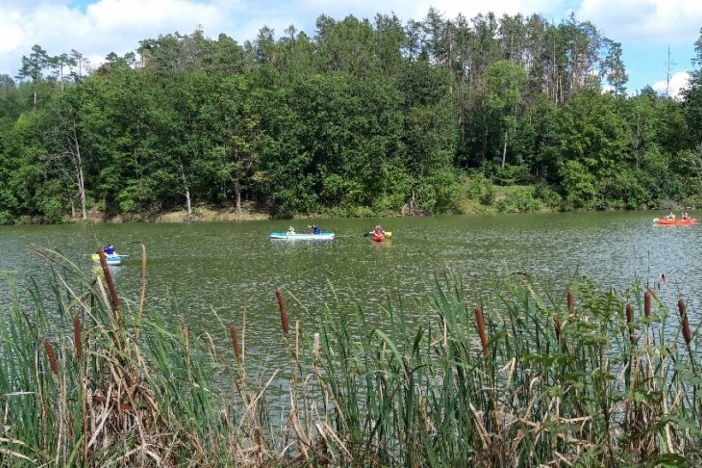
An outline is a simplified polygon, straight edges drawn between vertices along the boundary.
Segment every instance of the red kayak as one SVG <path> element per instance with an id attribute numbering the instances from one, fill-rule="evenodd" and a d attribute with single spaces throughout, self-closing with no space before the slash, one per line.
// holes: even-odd
<path id="1" fill-rule="evenodd" d="M 673 219 L 661 218 L 659 219 L 654 219 L 654 223 L 655 222 L 660 225 L 686 225 L 698 223 L 696 218 L 686 219 Z"/>
<path id="2" fill-rule="evenodd" d="M 385 240 L 385 236 L 383 235 L 372 235 L 371 238 L 372 241 L 377 242 L 382 242 Z"/>

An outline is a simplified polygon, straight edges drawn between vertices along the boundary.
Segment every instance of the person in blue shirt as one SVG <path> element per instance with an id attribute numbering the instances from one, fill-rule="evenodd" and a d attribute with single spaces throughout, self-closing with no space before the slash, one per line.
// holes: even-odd
<path id="1" fill-rule="evenodd" d="M 312 233 L 315 234 L 321 234 L 321 228 L 316 224 L 315 223 L 312 227 Z"/>
<path id="2" fill-rule="evenodd" d="M 103 248 L 106 255 L 115 255 L 116 251 L 114 246 L 113 244 L 109 244 Z"/>

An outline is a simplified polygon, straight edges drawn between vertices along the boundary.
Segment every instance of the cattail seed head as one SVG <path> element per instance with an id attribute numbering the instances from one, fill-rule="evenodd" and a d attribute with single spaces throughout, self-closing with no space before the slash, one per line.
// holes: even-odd
<path id="1" fill-rule="evenodd" d="M 287 310 L 284 299 L 282 290 L 279 287 L 275 290 L 279 306 L 282 327 L 285 334 L 288 334 L 289 330 L 289 322 Z"/>
<path id="2" fill-rule="evenodd" d="M 487 335 L 484 319 L 483 310 L 479 307 L 475 307 L 474 311 L 475 315 L 480 339 L 484 356 L 487 358 L 489 357 L 489 353 Z"/>
<path id="3" fill-rule="evenodd" d="M 692 340 L 692 335 L 689 322 L 688 317 L 686 313 L 686 305 L 685 300 L 681 298 L 678 302 L 678 307 L 680 315 L 682 320 L 683 334 L 685 341 L 688 345 Z"/>
<path id="4" fill-rule="evenodd" d="M 572 314 L 574 313 L 574 296 L 573 291 L 569 289 L 567 292 L 567 305 L 569 313 Z"/>
<path id="5" fill-rule="evenodd" d="M 647 289 L 644 293 L 644 311 L 646 318 L 650 317 L 651 311 L 651 294 L 650 290 Z"/>
<path id="6" fill-rule="evenodd" d="M 82 356 L 82 344 L 81 327 L 80 318 L 76 313 L 73 320 L 74 336 L 74 340 L 77 358 L 80 359 Z"/>
<path id="7" fill-rule="evenodd" d="M 560 322 L 559 318 L 555 317 L 554 320 L 554 328 L 557 340 L 560 340 L 561 333 L 562 327 L 561 320 Z"/>
<path id="8" fill-rule="evenodd" d="M 45 339 L 43 345 L 47 356 L 49 360 L 50 366 L 54 374 L 58 375 L 59 371 L 58 364 L 52 347 L 48 340 L 49 339 Z"/>
<path id="9" fill-rule="evenodd" d="M 119 315 L 119 299 L 114 284 L 109 267 L 107 263 L 107 259 L 103 248 L 100 248 L 98 252 L 104 276 L 107 283 L 113 307 Z"/>
<path id="10" fill-rule="evenodd" d="M 235 325 L 231 324 L 229 328 L 231 339 L 233 349 L 236 357 L 239 358 L 241 353 L 238 340 L 237 330 Z"/>
<path id="11" fill-rule="evenodd" d="M 627 323 L 631 325 L 633 321 L 634 308 L 632 304 L 631 303 L 627 303 L 625 308 L 626 312 L 626 317 Z"/>

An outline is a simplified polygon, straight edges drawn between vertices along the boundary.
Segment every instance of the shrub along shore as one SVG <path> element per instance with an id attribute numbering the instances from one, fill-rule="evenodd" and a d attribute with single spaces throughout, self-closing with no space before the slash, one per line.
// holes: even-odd
<path id="1" fill-rule="evenodd" d="M 664 288 L 634 284 L 628 291 L 602 291 L 586 280 L 573 282 L 565 292 L 544 291 L 524 275 L 495 279 L 494 294 L 476 303 L 469 299 L 459 281 L 449 275 L 436 280 L 436 291 L 423 303 L 385 306 L 382 327 L 372 328 L 365 319 L 364 306 L 328 305 L 317 329 L 304 331 L 282 289 L 270 294 L 278 304 L 281 322 L 280 341 L 289 358 L 276 369 L 266 371 L 246 356 L 246 310 L 240 323 L 221 323 L 230 339 L 224 344 L 207 332 L 195 335 L 182 323 L 173 324 L 177 309 L 167 315 L 150 308 L 146 295 L 146 252 L 142 258 L 142 291 L 136 302 L 126 301 L 116 289 L 104 259 L 100 276 L 85 276 L 76 265 L 53 251 L 37 251 L 55 264 L 53 295 L 33 291 L 29 302 L 16 297 L 0 302 L 4 319 L 0 324 L 0 401 L 2 405 L 0 448 L 2 466 L 350 466 L 381 467 L 698 466 L 701 461 L 702 399 L 697 330 L 691 329 L 684 300 L 672 312 L 663 305 Z M 283 378 L 289 406 L 282 409 L 269 398 L 271 382 Z"/>

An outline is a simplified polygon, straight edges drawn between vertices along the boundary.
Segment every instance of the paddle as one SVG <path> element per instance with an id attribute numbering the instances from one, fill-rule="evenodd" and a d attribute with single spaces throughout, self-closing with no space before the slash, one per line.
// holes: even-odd
<path id="1" fill-rule="evenodd" d="M 374 235 L 374 232 L 372 231 L 363 234 L 363 237 L 369 237 Z M 384 233 L 385 237 L 390 237 L 392 236 L 392 232 L 390 231 L 385 231 Z"/>

